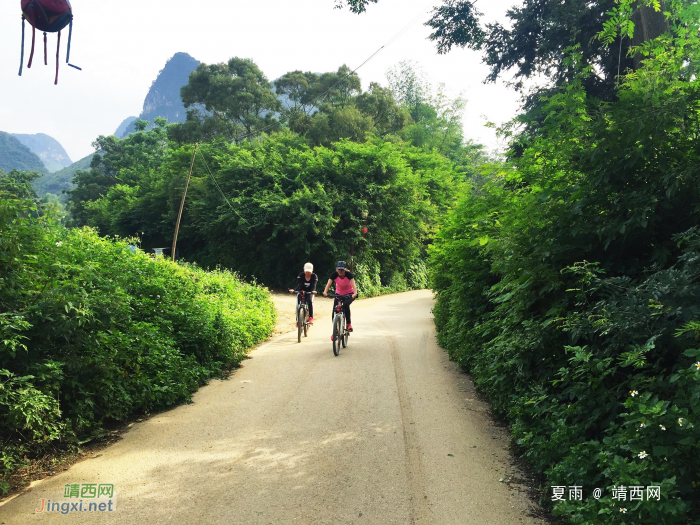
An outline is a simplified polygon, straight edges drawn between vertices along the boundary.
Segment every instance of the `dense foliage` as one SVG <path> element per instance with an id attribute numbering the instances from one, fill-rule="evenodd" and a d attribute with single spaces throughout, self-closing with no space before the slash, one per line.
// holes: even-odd
<path id="1" fill-rule="evenodd" d="M 182 90 L 184 102 L 193 108 L 186 123 L 169 125 L 161 118 L 150 131 L 144 121 L 137 123 L 137 132 L 121 140 L 114 137 L 99 137 L 93 145 L 101 153 L 93 157 L 90 171 L 77 171 L 69 203 L 72 225 L 96 227 L 101 234 L 141 237 L 145 248 L 170 246 L 184 186 L 194 150 L 191 140 L 200 140 L 178 239 L 178 256 L 208 267 L 222 266 L 272 286 L 288 286 L 302 264 L 311 259 L 322 274 L 338 260 L 355 256 L 359 267 L 377 275 L 357 275 L 366 293 L 375 294 L 383 287 L 395 290 L 425 287 L 425 250 L 463 180 L 471 175 L 482 154 L 481 147 L 463 139 L 461 116 L 465 101 L 447 97 L 442 86 L 435 93 L 415 65 L 403 63 L 391 72 L 389 87 L 373 84 L 363 93 L 359 77 L 344 66 L 336 72 L 319 75 L 293 71 L 271 84 L 252 61 L 234 58 L 226 64 L 201 65 Z M 259 134 L 270 122 L 278 132 Z M 277 96 L 286 101 L 280 107 Z"/>
<path id="2" fill-rule="evenodd" d="M 368 265 L 378 264 L 386 286 L 398 272 L 405 279 L 410 268 L 419 265 L 439 220 L 452 201 L 460 176 L 449 161 L 440 155 L 409 146 L 400 141 L 390 142 L 373 137 L 363 143 L 344 141 L 325 147 L 310 148 L 295 134 L 289 132 L 272 135 L 266 141 L 226 146 L 200 145 L 178 241 L 180 255 L 210 267 L 221 265 L 271 285 L 286 286 L 308 259 L 321 271 L 332 269 L 335 261 L 349 258 L 351 250 Z M 130 181 L 128 168 L 118 178 L 105 173 L 106 164 L 112 157 L 112 145 L 106 142 L 104 160 L 89 173 L 78 174 L 76 191 L 97 196 L 93 200 L 75 201 L 76 217 L 106 233 L 124 236 L 142 232 L 145 246 L 168 246 L 171 236 L 192 154 L 192 146 L 183 146 L 169 152 L 159 166 Z M 127 143 L 159 132 L 155 129 L 118 142 L 123 152 L 133 149 Z M 369 228 L 363 239 L 361 227 Z"/>
<path id="3" fill-rule="evenodd" d="M 102 238 L 90 228 L 68 230 L 56 225 L 52 215 L 29 200 L 18 198 L 7 189 L 9 183 L 0 185 L 0 379 L 0 491 L 7 489 L 7 476 L 28 459 L 56 446 L 65 447 L 99 434 L 105 424 L 188 400 L 192 392 L 226 367 L 237 365 L 247 349 L 269 335 L 275 322 L 274 308 L 265 288 L 242 283 L 236 276 L 224 271 L 205 272 L 195 267 L 149 257 L 125 240 Z M 29 184 L 19 179 L 17 186 Z"/>
<path id="4" fill-rule="evenodd" d="M 537 103 L 504 131 L 512 137 L 511 165 L 494 165 L 470 186 L 438 235 L 431 254 L 431 276 L 438 299 L 435 314 L 441 342 L 490 398 L 496 411 L 510 420 L 514 439 L 535 469 L 547 476 L 547 486 L 583 486 L 583 499 L 554 502 L 554 511 L 575 523 L 598 524 L 616 523 L 673 524 L 700 523 L 700 287 L 697 280 L 700 273 L 700 82 L 697 78 L 699 9 L 696 2 L 666 2 L 671 31 L 635 50 L 647 58 L 638 69 L 626 72 L 612 101 L 592 96 L 587 79 L 595 74 L 578 47 L 568 50 L 566 67 L 574 73 L 569 80 L 540 93 Z M 631 31 L 632 2 L 623 2 L 610 13 L 612 23 L 599 27 L 601 40 L 610 43 L 618 30 Z M 612 487 L 661 486 L 661 501 L 622 501 L 613 498 Z M 598 501 L 591 494 L 596 487 L 604 489 Z M 552 505 L 552 490 L 547 490 L 543 500 Z"/>

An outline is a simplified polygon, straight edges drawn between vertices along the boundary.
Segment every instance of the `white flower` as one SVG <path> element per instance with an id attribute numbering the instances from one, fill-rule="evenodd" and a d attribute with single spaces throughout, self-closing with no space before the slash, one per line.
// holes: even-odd
<path id="1" fill-rule="evenodd" d="M 681 427 L 683 423 L 683 419 L 681 418 L 678 419 L 678 423 Z"/>
<path id="2" fill-rule="evenodd" d="M 660 430 L 664 430 L 665 432 L 666 428 L 664 425 L 660 424 L 659 427 L 662 429 Z"/>
<path id="3" fill-rule="evenodd" d="M 638 391 L 634 390 L 632 390 L 631 392 L 630 390 L 630 394 L 633 398 L 636 395 L 638 395 Z"/>
<path id="4" fill-rule="evenodd" d="M 646 427 L 645 422 L 642 422 L 640 426 L 640 428 L 642 428 Z"/>
<path id="5" fill-rule="evenodd" d="M 620 508 L 620 512 L 625 513 L 627 512 L 627 509 L 625 508 Z"/>
<path id="6" fill-rule="evenodd" d="M 699 371 L 700 369 L 700 362 L 699 362 L 695 364 L 696 367 Z"/>
<path id="7" fill-rule="evenodd" d="M 641 460 L 649 455 L 644 451 L 643 451 L 638 454 L 638 456 Z"/>
<path id="8" fill-rule="evenodd" d="M 62 241 L 58 241 L 57 243 L 56 241 L 56 246 L 58 247 L 62 246 L 63 242 Z"/>

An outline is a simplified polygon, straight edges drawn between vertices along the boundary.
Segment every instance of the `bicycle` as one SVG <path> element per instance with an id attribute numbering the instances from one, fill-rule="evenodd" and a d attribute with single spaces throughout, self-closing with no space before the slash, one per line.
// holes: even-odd
<path id="1" fill-rule="evenodd" d="M 298 331 L 298 342 L 301 343 L 302 330 L 305 338 L 307 336 L 307 332 L 311 325 L 309 322 L 309 312 L 308 305 L 305 299 L 307 292 L 303 291 L 296 292 L 297 298 L 296 318 Z"/>
<path id="2" fill-rule="evenodd" d="M 344 300 L 353 297 L 350 295 L 337 295 L 329 294 L 328 297 L 335 298 L 338 300 L 338 304 L 335 306 L 333 318 L 333 336 L 332 340 L 333 344 L 333 352 L 335 356 L 339 355 L 341 345 L 346 349 L 350 333 L 347 329 L 347 324 L 343 308 Z"/>

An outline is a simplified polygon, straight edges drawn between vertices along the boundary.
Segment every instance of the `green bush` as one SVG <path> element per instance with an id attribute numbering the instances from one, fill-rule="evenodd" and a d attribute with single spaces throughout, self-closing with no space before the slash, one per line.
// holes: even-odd
<path id="1" fill-rule="evenodd" d="M 90 228 L 67 230 L 54 224 L 50 216 L 38 216 L 30 201 L 14 199 L 6 194 L 0 200 L 0 301 L 4 309 L 0 316 L 0 438 L 4 444 L 2 474 L 7 476 L 15 463 L 13 453 L 34 453 L 50 442 L 74 443 L 79 437 L 96 433 L 106 423 L 189 400 L 191 393 L 223 369 L 237 365 L 251 346 L 267 338 L 275 323 L 275 309 L 266 289 L 244 283 L 228 271 L 206 272 L 194 266 L 156 259 L 130 247 L 130 240 L 101 238 Z"/>
<path id="2" fill-rule="evenodd" d="M 700 522 L 700 457 L 698 428 L 700 383 L 698 342 L 690 336 L 700 333 L 700 206 L 700 120 L 700 82 L 698 78 L 698 4 L 672 3 L 671 32 L 645 44 L 645 59 L 637 70 L 622 76 L 614 100 L 599 100 L 584 88 L 594 75 L 576 48 L 569 50 L 570 80 L 534 96 L 527 108 L 506 131 L 512 139 L 509 165 L 491 167 L 468 189 L 446 219 L 430 251 L 430 277 L 438 298 L 434 311 L 440 342 L 461 366 L 472 373 L 478 389 L 489 397 L 495 412 L 510 421 L 514 446 L 546 481 L 541 502 L 572 523 L 591 525 L 617 523 L 686 525 Z M 661 486 L 661 501 L 613 501 L 612 487 Z M 583 486 L 583 500 L 552 501 L 552 486 Z M 598 501 L 591 493 L 596 487 L 605 491 Z"/>
<path id="3" fill-rule="evenodd" d="M 357 286 L 358 297 L 374 297 L 382 294 L 381 275 L 381 268 L 379 263 L 374 259 L 369 256 L 367 256 L 355 261 L 354 268 L 355 281 Z"/>
<path id="4" fill-rule="evenodd" d="M 358 291 L 358 296 L 366 298 L 387 294 L 428 288 L 427 269 L 425 263 L 420 260 L 409 266 L 407 274 L 408 280 L 401 272 L 395 271 L 386 276 L 382 271 L 380 263 L 370 255 L 365 255 L 355 261 L 355 279 Z"/>

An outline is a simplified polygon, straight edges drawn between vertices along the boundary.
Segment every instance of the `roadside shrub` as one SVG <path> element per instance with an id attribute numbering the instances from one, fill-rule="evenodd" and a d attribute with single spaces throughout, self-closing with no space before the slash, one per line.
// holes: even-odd
<path id="1" fill-rule="evenodd" d="M 696 73 L 698 52 L 697 6 L 677 2 L 671 10 L 684 9 L 670 18 L 671 32 L 645 45 L 645 58 L 638 69 L 620 77 L 614 100 L 599 100 L 583 87 L 594 74 L 575 47 L 566 58 L 574 73 L 568 82 L 534 96 L 528 110 L 502 131 L 511 139 L 510 164 L 487 169 L 478 185 L 474 182 L 446 219 L 430 250 L 430 276 L 438 300 L 434 312 L 440 341 L 452 358 L 472 374 L 478 389 L 488 397 L 496 414 L 509 420 L 515 447 L 545 480 L 541 503 L 572 524 L 605 525 L 610 523 L 682 525 L 700 523 L 699 387 L 700 267 L 700 123 L 695 117 L 700 107 L 700 82 Z M 660 486 L 660 500 L 629 500 L 631 486 Z M 554 487 L 582 487 L 583 499 L 552 499 Z M 612 497 L 614 488 L 624 487 L 625 499 Z M 600 500 L 592 496 L 595 487 L 604 490 Z"/>
<path id="2" fill-rule="evenodd" d="M 427 269 L 425 264 L 421 259 L 410 265 L 407 275 L 408 279 L 401 272 L 395 271 L 386 276 L 382 272 L 380 263 L 370 255 L 365 255 L 356 260 L 354 265 L 355 271 L 355 279 L 359 297 L 375 297 L 381 295 L 420 289 L 426 289 L 428 285 Z"/>
<path id="3" fill-rule="evenodd" d="M 359 297 L 374 297 L 380 295 L 382 290 L 381 277 L 381 268 L 379 262 L 370 256 L 366 256 L 355 261 L 354 268 L 355 280 Z"/>
<path id="4" fill-rule="evenodd" d="M 5 196 L 0 201 L 0 411 L 3 460 L 0 476 L 7 476 L 16 464 L 15 453 L 37 453 L 49 443 L 74 443 L 81 437 L 98 434 L 103 424 L 190 400 L 191 393 L 225 368 L 236 366 L 251 346 L 267 338 L 275 323 L 275 309 L 266 289 L 244 283 L 228 271 L 205 272 L 195 266 L 153 257 L 130 247 L 132 241 L 102 238 L 90 228 L 68 230 L 54 224 L 51 216 L 38 216 L 31 202 Z"/>

